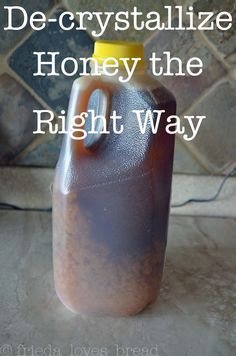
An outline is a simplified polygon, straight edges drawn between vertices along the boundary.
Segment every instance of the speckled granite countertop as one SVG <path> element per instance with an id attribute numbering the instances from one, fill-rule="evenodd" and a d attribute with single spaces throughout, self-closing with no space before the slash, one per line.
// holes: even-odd
<path id="1" fill-rule="evenodd" d="M 83 317 L 70 313 L 58 300 L 53 289 L 51 247 L 51 213 L 41 212 L 17 212 L 0 210 L 1 233 L 0 262 L 1 273 L 0 284 L 0 355 L 38 355 L 87 356 L 126 355 L 179 356 L 220 355 L 228 356 L 235 355 L 236 341 L 236 261 L 235 257 L 236 237 L 236 219 L 198 217 L 172 216 L 170 220 L 169 236 L 164 279 L 162 286 L 161 296 L 157 302 L 142 313 L 134 317 L 126 318 L 96 317 Z M 136 351 L 125 347 L 136 347 Z"/>

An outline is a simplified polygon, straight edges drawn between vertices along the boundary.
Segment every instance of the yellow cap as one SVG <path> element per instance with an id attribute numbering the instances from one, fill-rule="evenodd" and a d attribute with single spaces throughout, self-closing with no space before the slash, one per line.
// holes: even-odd
<path id="1" fill-rule="evenodd" d="M 127 64 L 133 64 L 133 58 L 140 58 L 136 68 L 145 67 L 144 56 L 144 49 L 142 43 L 129 42 L 117 41 L 96 41 L 95 43 L 93 57 L 97 60 L 98 64 L 102 64 L 106 58 L 115 58 L 118 62 L 119 66 L 124 66 L 124 62 L 119 58 L 128 58 L 132 59 Z M 110 64 L 110 63 L 114 64 L 114 61 L 109 61 L 109 59 L 106 63 Z"/>

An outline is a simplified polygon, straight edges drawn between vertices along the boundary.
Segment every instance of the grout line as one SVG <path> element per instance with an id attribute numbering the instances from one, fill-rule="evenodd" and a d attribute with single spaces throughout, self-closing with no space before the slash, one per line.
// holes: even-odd
<path id="1" fill-rule="evenodd" d="M 194 30 L 194 31 L 199 38 L 200 38 L 201 42 L 206 44 L 208 46 L 207 47 L 214 57 L 215 58 L 220 62 L 226 71 L 229 71 L 231 68 L 227 61 L 224 60 L 223 56 L 217 49 L 211 41 L 209 40 L 208 39 L 204 33 L 204 31 L 196 30 Z M 155 36 L 159 36 L 157 35 L 163 31 L 157 31 L 153 34 L 144 42 L 145 44 L 145 46 L 149 44 Z M 195 23 L 198 23 L 198 19 L 194 12 L 194 17 Z M 183 20 L 187 21 L 187 17 L 185 13 L 183 13 Z M 175 12 L 172 16 L 172 21 L 176 16 L 177 15 L 176 11 Z"/>
<path id="2" fill-rule="evenodd" d="M 210 93 L 212 93 L 215 88 L 220 84 L 227 81 L 228 77 L 228 75 L 225 75 L 217 79 L 214 83 L 204 90 L 192 104 L 186 109 L 183 112 L 179 113 L 179 116 L 181 116 L 189 114 L 195 107 L 196 106 L 200 104 L 202 100 L 206 98 Z"/>
<path id="3" fill-rule="evenodd" d="M 30 38 L 33 33 L 38 32 L 34 30 L 30 27 L 21 39 L 10 49 L 6 55 L 6 59 L 8 59 L 15 51 L 17 49 L 28 39 Z M 55 5 L 51 8 L 50 8 L 45 12 L 44 13 L 46 17 L 46 19 L 50 18 L 50 16 L 61 6 Z"/>
<path id="4" fill-rule="evenodd" d="M 18 74 L 9 67 L 8 66 L 8 70 L 7 74 L 8 74 L 15 79 L 18 83 L 22 85 L 27 92 L 45 109 L 47 109 L 53 111 L 53 112 L 56 117 L 56 112 L 38 95 L 33 89 L 33 88 L 28 85 Z"/>
<path id="5" fill-rule="evenodd" d="M 212 173 L 209 168 L 209 167 L 204 164 L 200 158 L 196 155 L 195 150 L 191 149 L 191 147 L 189 147 L 185 140 L 182 139 L 182 136 L 177 134 L 175 137 L 175 139 L 179 141 L 183 146 L 189 154 L 193 159 L 193 160 L 197 161 L 197 162 L 201 168 L 205 170 L 207 174 L 212 174 Z M 175 172 L 173 173 L 180 174 L 181 174 L 181 172 Z"/>
<path id="6" fill-rule="evenodd" d="M 8 60 L 15 51 L 17 49 L 36 31 L 29 29 L 25 35 L 19 40 L 15 46 L 11 48 L 11 49 L 8 53 L 4 55 L 4 62 L 5 64 L 4 69 L 4 73 L 8 74 L 24 87 L 27 92 L 45 109 L 49 109 L 53 111 L 56 116 L 56 112 L 35 92 L 32 87 L 27 84 L 8 64 Z M 57 10 L 59 6 L 55 6 L 55 4 L 53 7 L 48 10 L 45 14 L 47 19 Z"/>
<path id="7" fill-rule="evenodd" d="M 216 47 L 207 37 L 205 34 L 205 31 L 201 30 L 197 30 L 197 35 L 200 37 L 201 41 L 207 45 L 207 47 L 214 57 L 215 58 L 220 62 L 226 71 L 228 71 L 230 68 L 229 64 L 224 60 L 223 55 Z M 198 19 L 195 13 L 193 15 L 195 24 L 196 23 L 199 23 Z M 186 14 L 184 14 L 184 19 L 186 19 Z M 217 31 L 216 29 L 215 31 Z"/>
<path id="8" fill-rule="evenodd" d="M 72 11 L 69 5 L 68 4 L 67 0 L 61 0 L 61 6 L 63 6 L 64 7 L 66 11 L 70 11 L 70 12 Z M 101 38 L 97 38 L 93 36 L 91 32 L 94 30 L 92 30 L 90 31 L 87 27 L 86 30 L 84 30 L 94 42 L 100 39 Z M 78 21 L 76 16 L 75 16 L 74 20 L 78 25 L 79 23 L 79 21 Z"/>
<path id="9" fill-rule="evenodd" d="M 35 31 L 29 26 L 30 27 L 26 29 L 22 36 L 22 37 L 19 38 L 17 42 L 12 45 L 4 54 L 3 52 L 4 58 L 5 56 L 7 60 L 10 56 L 11 56 L 13 52 L 25 42 Z M 48 18 L 53 10 L 58 7 L 55 4 L 54 5 L 45 11 L 44 13 L 47 19 L 49 19 Z"/>
<path id="10" fill-rule="evenodd" d="M 35 136 L 32 140 L 26 147 L 10 160 L 10 165 L 14 164 L 16 160 L 17 160 L 25 156 L 29 153 L 36 149 L 41 145 L 51 140 L 50 139 L 51 134 L 50 134 L 48 130 L 44 135 L 39 135 Z"/>
<path id="11" fill-rule="evenodd" d="M 9 74 L 12 77 L 18 82 L 36 99 L 45 109 L 48 109 L 53 110 L 48 105 L 41 97 L 37 95 L 33 88 L 28 85 L 8 64 L 8 60 L 15 51 L 16 50 L 34 33 L 37 32 L 32 29 L 30 29 L 24 37 L 20 39 L 17 43 L 5 56 L 5 73 Z M 55 5 L 46 12 L 45 13 L 46 18 L 48 19 L 56 10 L 60 8 L 60 4 L 56 4 L 58 5 Z M 56 114 L 55 111 L 54 114 Z"/>
<path id="12" fill-rule="evenodd" d="M 195 106 L 199 105 L 203 99 L 204 99 L 216 89 L 218 85 L 223 83 L 226 82 L 227 82 L 227 80 L 231 81 L 230 73 L 227 73 L 227 74 L 221 77 L 217 80 L 210 86 L 204 90 L 202 94 L 194 101 L 192 105 L 191 105 L 185 110 L 178 115 L 182 116 L 188 114 L 195 108 Z"/>
<path id="13" fill-rule="evenodd" d="M 0 55 L 0 75 L 6 74 L 8 69 L 8 64 L 7 66 L 6 60 L 4 56 Z"/>
<path id="14" fill-rule="evenodd" d="M 219 52 L 212 42 L 208 39 L 203 31 L 198 31 L 199 35 L 199 36 L 206 44 L 208 48 L 212 54 L 222 65 L 226 71 L 230 71 L 231 67 L 224 59 L 223 55 Z"/>
<path id="15" fill-rule="evenodd" d="M 147 46 L 152 40 L 154 38 L 157 36 L 158 36 L 164 31 L 162 30 L 155 30 L 157 31 L 153 31 L 153 32 L 144 42 L 144 46 Z M 176 10 L 175 10 L 172 15 L 171 20 L 171 21 L 175 18 L 177 14 Z M 163 23 L 167 24 L 167 20 Z"/>
<path id="16" fill-rule="evenodd" d="M 187 115 L 191 113 L 191 111 L 195 109 L 200 104 L 202 100 L 208 96 L 210 94 L 214 92 L 214 91 L 218 86 L 219 85 L 227 82 L 227 80 L 230 80 L 229 75 L 225 75 L 227 76 L 222 77 L 215 82 L 208 88 L 204 91 L 203 95 L 202 95 L 189 107 L 183 112 L 179 115 L 182 116 Z M 206 160 L 205 157 L 200 154 L 196 153 L 195 148 L 194 150 L 193 145 L 188 145 L 186 141 L 183 139 L 181 135 L 180 136 L 178 135 L 182 143 L 190 152 L 197 161 L 210 173 L 216 174 L 220 171 L 221 172 L 225 170 L 224 166 L 223 168 L 219 170 L 215 170 L 215 167 Z M 230 162 L 226 162 L 225 166 L 228 166 L 226 165 Z"/>

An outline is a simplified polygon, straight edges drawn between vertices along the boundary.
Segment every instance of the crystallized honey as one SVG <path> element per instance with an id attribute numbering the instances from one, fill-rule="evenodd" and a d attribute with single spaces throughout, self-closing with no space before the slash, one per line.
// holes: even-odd
<path id="1" fill-rule="evenodd" d="M 131 315 L 139 312 L 156 299 L 159 293 L 163 270 L 166 245 L 174 147 L 174 136 L 166 132 L 166 117 L 175 114 L 176 106 L 174 96 L 158 82 L 147 75 L 143 67 L 139 67 L 135 72 L 129 83 L 120 83 L 119 76 L 113 77 L 102 75 L 98 78 L 81 78 L 75 82 L 72 90 L 68 114 L 68 126 L 71 117 L 89 108 L 93 108 L 98 112 L 103 112 L 108 118 L 113 109 L 122 117 L 121 122 L 124 126 L 123 132 L 119 135 L 113 132 L 109 118 L 107 120 L 108 135 L 89 136 L 83 140 L 74 140 L 69 135 L 65 136 L 56 170 L 53 191 L 53 257 L 55 286 L 59 299 L 71 310 L 78 313 L 120 315 Z M 133 110 L 165 110 L 157 133 L 153 134 L 150 126 L 141 134 Z M 89 118 L 84 128 L 89 128 Z"/>

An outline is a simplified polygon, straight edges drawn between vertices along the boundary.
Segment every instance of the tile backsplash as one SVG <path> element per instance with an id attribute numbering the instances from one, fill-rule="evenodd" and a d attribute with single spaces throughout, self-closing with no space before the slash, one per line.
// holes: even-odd
<path id="1" fill-rule="evenodd" d="M 136 31 L 131 27 L 127 32 L 116 32 L 109 26 L 102 39 L 118 39 L 144 42 L 147 59 L 153 51 L 158 55 L 164 51 L 168 51 L 181 58 L 184 64 L 190 57 L 197 56 L 203 60 L 204 68 L 202 75 L 198 77 L 161 77 L 160 81 L 176 94 L 178 106 L 178 114 L 183 115 L 187 113 L 206 115 L 207 118 L 196 139 L 191 142 L 185 142 L 177 136 L 174 166 L 174 172 L 199 174 L 224 173 L 229 165 L 235 160 L 236 144 L 236 30 L 234 24 L 231 29 L 224 33 L 218 30 L 201 32 L 197 31 L 158 31 L 160 32 Z M 43 31 L 34 31 L 30 28 L 20 31 L 3 31 L 5 19 L 1 17 L 0 61 L 0 165 L 9 165 L 54 167 L 57 161 L 62 137 L 48 134 L 38 136 L 31 134 L 35 127 L 34 109 L 51 109 L 58 115 L 61 109 L 67 108 L 71 86 L 75 77 L 33 77 L 32 73 L 36 71 L 37 59 L 33 54 L 34 51 L 57 51 L 62 54 L 58 58 L 58 67 L 62 56 L 70 56 L 75 58 L 91 56 L 95 39 L 91 33 L 96 28 L 95 23 L 89 21 L 87 30 L 62 31 L 57 23 L 50 22 Z M 23 6 L 29 14 L 35 11 L 42 11 L 50 18 L 58 17 L 61 11 L 115 11 L 128 10 L 136 6 L 144 13 L 157 10 L 165 21 L 164 5 L 193 5 L 194 11 L 230 11 L 235 22 L 236 15 L 236 1 L 228 0 L 224 2 L 216 0 L 209 1 L 197 0 L 181 1 L 123 0 L 119 1 L 75 0 L 37 0 L 33 2 L 21 0 L 17 1 L 8 1 L 2 0 L 0 6 L 0 13 L 5 5 L 14 5 Z M 19 12 L 19 18 L 15 18 L 16 24 L 21 20 Z"/>

